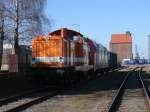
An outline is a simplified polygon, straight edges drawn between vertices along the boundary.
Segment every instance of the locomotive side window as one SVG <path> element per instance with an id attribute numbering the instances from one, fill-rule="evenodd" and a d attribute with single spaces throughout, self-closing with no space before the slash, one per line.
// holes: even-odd
<path id="1" fill-rule="evenodd" d="M 73 36 L 73 41 L 78 41 L 79 39 L 79 37 L 77 36 Z"/>

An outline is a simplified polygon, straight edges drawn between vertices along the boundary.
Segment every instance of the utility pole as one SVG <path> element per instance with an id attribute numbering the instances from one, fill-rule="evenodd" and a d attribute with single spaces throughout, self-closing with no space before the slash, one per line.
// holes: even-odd
<path id="1" fill-rule="evenodd" d="M 148 72 L 149 70 L 150 58 L 150 35 L 148 35 Z"/>
<path id="2" fill-rule="evenodd" d="M 140 58 L 137 45 L 135 45 L 135 56 L 136 54 L 135 59 L 139 60 Z"/>

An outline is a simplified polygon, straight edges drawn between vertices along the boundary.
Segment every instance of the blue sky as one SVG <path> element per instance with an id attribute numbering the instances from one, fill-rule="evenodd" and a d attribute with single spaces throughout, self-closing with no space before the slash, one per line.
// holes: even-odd
<path id="1" fill-rule="evenodd" d="M 148 41 L 147 43 L 148 37 L 146 36 L 150 34 L 150 0 L 47 0 L 47 4 L 46 7 L 45 12 L 48 17 L 52 22 L 52 24 L 51 31 L 55 30 L 59 28 L 64 27 L 70 28 L 75 30 L 79 30 L 76 24 L 80 25 L 80 30 L 83 35 L 87 36 L 108 48 L 109 48 L 109 43 L 111 38 L 111 34 L 122 33 L 126 33 L 124 32 L 129 31 L 132 33 L 133 41 L 133 53 L 135 50 L 135 45 L 137 45 L 140 56 L 144 56 L 147 57 Z"/>

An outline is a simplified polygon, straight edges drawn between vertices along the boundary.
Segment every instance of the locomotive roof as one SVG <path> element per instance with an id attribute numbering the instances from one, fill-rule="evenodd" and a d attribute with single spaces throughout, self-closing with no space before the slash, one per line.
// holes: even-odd
<path id="1" fill-rule="evenodd" d="M 83 36 L 81 33 L 76 31 L 65 28 L 61 28 L 61 29 L 53 31 L 54 32 L 49 33 L 49 35 L 56 35 L 54 34 L 59 35 L 61 34 L 61 30 L 65 30 L 69 32 L 73 35 L 78 35 Z"/>

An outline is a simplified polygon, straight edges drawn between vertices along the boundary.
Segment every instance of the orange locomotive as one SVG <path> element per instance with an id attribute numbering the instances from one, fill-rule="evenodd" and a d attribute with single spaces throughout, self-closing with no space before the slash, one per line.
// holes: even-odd
<path id="1" fill-rule="evenodd" d="M 83 35 L 78 32 L 70 30 L 64 28 L 60 30 L 57 30 L 49 34 L 49 36 L 39 36 L 32 41 L 32 67 L 35 68 L 33 67 L 46 68 L 44 67 L 51 68 L 58 68 L 56 69 L 63 68 L 73 67 L 77 66 L 82 69 L 84 68 L 83 65 L 88 65 L 88 57 L 89 49 L 87 44 L 84 40 Z"/>
<path id="2" fill-rule="evenodd" d="M 35 71 L 39 73 L 39 75 L 45 74 L 49 74 L 48 76 L 59 76 L 67 77 L 67 80 L 75 76 L 76 78 L 74 79 L 80 79 L 80 77 L 89 77 L 85 73 L 97 71 L 106 70 L 108 69 L 110 65 L 113 65 L 112 67 L 114 67 L 114 66 L 113 63 L 117 61 L 116 58 L 111 59 L 113 54 L 100 44 L 98 44 L 90 39 L 86 38 L 84 38 L 82 34 L 78 32 L 64 28 L 52 32 L 47 36 L 39 36 L 33 39 L 32 44 L 32 70 L 37 69 Z M 78 72 L 78 74 L 74 75 L 74 71 Z M 58 75 L 54 74 L 57 73 L 62 74 L 60 75 L 56 74 Z M 42 73 L 41 72 L 38 71 L 42 71 Z M 81 74 L 79 74 L 79 73 L 83 73 Z"/>

